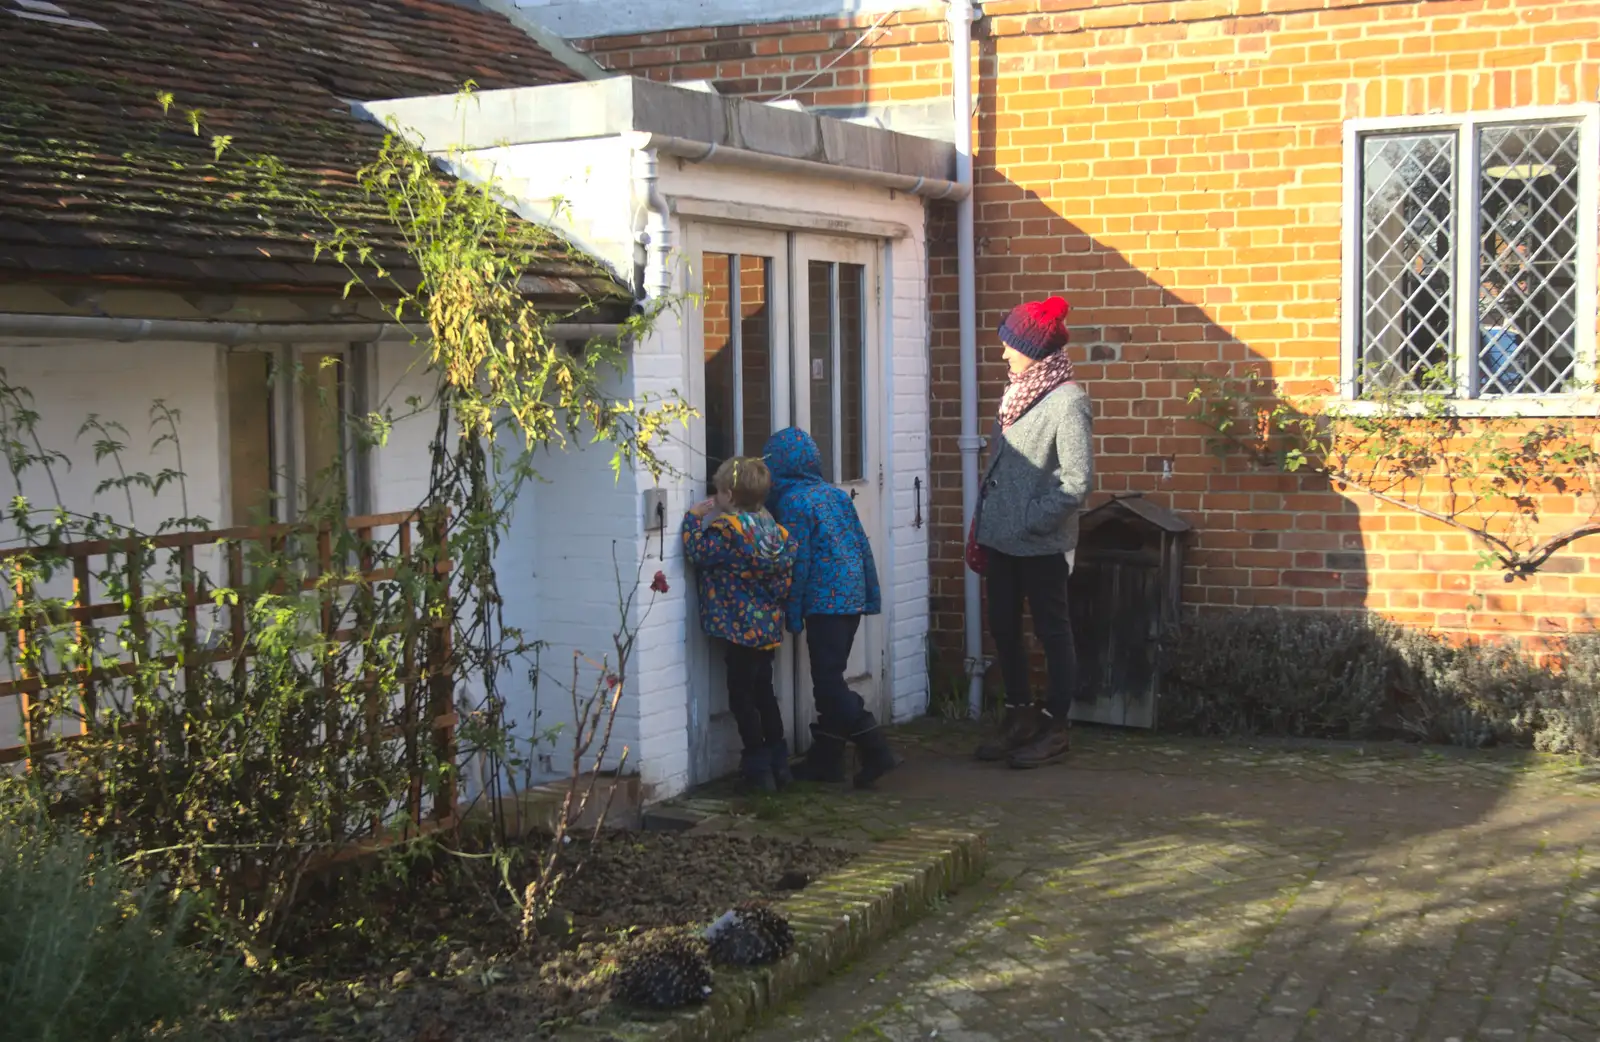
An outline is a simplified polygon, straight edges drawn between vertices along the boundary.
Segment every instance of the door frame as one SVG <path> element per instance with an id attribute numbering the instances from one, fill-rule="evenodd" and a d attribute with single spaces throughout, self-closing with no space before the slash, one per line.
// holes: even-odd
<path id="1" fill-rule="evenodd" d="M 769 257 L 769 310 L 772 430 L 788 426 L 791 414 L 789 280 L 790 240 L 786 231 L 712 223 L 684 222 L 683 231 L 684 255 L 687 259 L 686 283 L 693 307 L 685 309 L 689 401 L 698 411 L 689 424 L 688 443 L 692 460 L 692 498 L 697 503 L 706 493 L 707 446 L 705 364 L 705 290 L 703 257 L 708 253 Z M 716 708 L 725 703 L 722 664 L 717 660 L 712 643 L 698 631 L 698 595 L 695 583 L 688 587 L 687 691 L 686 696 L 690 784 L 700 784 L 720 776 L 718 734 L 734 730 L 730 715 Z M 793 677 L 794 642 L 785 640 L 774 661 L 774 678 L 787 732 L 795 733 Z M 742 333 L 732 313 L 738 304 L 736 288 L 729 306 L 735 344 Z M 739 354 L 735 354 L 735 402 L 742 394 Z M 742 430 L 743 416 L 736 414 L 735 431 Z"/>
<path id="2" fill-rule="evenodd" d="M 704 254 L 749 254 L 771 258 L 768 307 L 772 347 L 772 430 L 798 425 L 810 430 L 810 399 L 799 390 L 809 386 L 809 357 L 808 272 L 811 259 L 863 266 L 862 446 L 864 471 L 859 479 L 836 487 L 856 486 L 873 506 L 861 520 L 872 544 L 885 606 L 881 614 L 863 618 L 852 657 L 862 656 L 861 670 L 847 677 L 856 685 L 869 680 L 868 708 L 886 722 L 891 699 L 886 671 L 890 576 L 885 573 L 892 527 L 888 522 L 892 508 L 885 438 L 885 381 L 891 344 L 886 343 L 883 239 L 691 219 L 681 225 L 687 289 L 693 306 L 685 311 L 689 401 L 702 411 L 705 404 Z M 690 784 L 706 782 L 721 774 L 717 736 L 732 723 L 714 709 L 725 697 L 714 689 L 722 675 L 708 639 L 689 636 L 687 714 Z M 810 692 L 809 663 L 802 639 L 784 641 L 773 666 L 785 726 L 796 752 L 810 746 L 809 724 L 816 719 Z M 703 413 L 690 420 L 688 442 L 694 468 L 692 493 L 697 501 L 704 494 L 707 430 Z M 842 390 L 838 375 L 838 337 L 834 337 L 833 415 L 842 416 Z M 691 633 L 699 612 L 692 583 L 687 607 Z M 836 477 L 844 448 L 835 437 L 832 447 Z M 735 355 L 735 394 L 742 395 L 741 370 Z M 735 430 L 741 430 L 744 417 L 737 415 Z M 736 289 L 729 310 L 738 305 Z"/>
<path id="3" fill-rule="evenodd" d="M 850 492 L 872 546 L 881 590 L 889 585 L 881 564 L 887 559 L 888 526 L 884 524 L 890 510 L 884 437 L 884 357 L 891 346 L 884 342 L 882 276 L 883 243 L 878 240 L 797 232 L 791 236 L 790 278 L 792 381 L 794 389 L 791 423 L 815 431 L 809 395 L 798 390 L 808 385 L 811 340 L 809 263 L 858 264 L 863 270 L 861 330 L 863 345 L 861 364 L 861 431 L 862 475 L 850 481 L 842 480 L 844 409 L 841 373 L 842 321 L 836 302 L 829 308 L 832 387 L 830 425 L 838 424 L 830 436 L 832 485 Z M 885 670 L 888 606 L 878 616 L 863 616 L 852 651 L 852 668 L 845 678 L 878 718 L 886 719 L 889 702 Z M 797 722 L 814 723 L 818 717 L 810 696 L 811 682 L 809 657 L 804 633 L 795 645 L 793 714 Z M 796 726 L 793 733 L 798 750 L 810 746 L 809 726 Z M 839 281 L 836 267 L 830 285 L 830 299 L 837 302 Z"/>

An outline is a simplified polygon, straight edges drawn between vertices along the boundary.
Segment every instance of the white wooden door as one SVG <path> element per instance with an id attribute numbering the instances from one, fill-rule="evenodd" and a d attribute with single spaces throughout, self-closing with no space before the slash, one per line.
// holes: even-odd
<path id="1" fill-rule="evenodd" d="M 878 246 L 874 241 L 792 234 L 789 274 L 791 288 L 793 424 L 809 431 L 819 446 L 824 478 L 849 493 L 871 542 L 876 563 L 886 559 L 881 542 L 884 476 L 881 405 L 883 401 Z M 864 617 L 852 648 L 846 679 L 880 721 L 888 719 L 884 679 L 884 615 Z M 812 699 L 809 660 L 802 638 L 796 650 L 794 717 L 802 724 L 791 732 L 798 749 L 810 745 L 809 725 L 817 719 Z"/>
<path id="2" fill-rule="evenodd" d="M 771 433 L 790 424 L 791 321 L 788 235 L 778 232 L 704 224 L 686 227 L 685 250 L 690 267 L 690 289 L 696 306 L 685 318 L 690 348 L 691 403 L 701 415 L 690 425 L 695 464 L 691 475 L 697 497 L 711 493 L 711 478 L 722 461 L 735 455 L 760 456 Z M 689 740 L 691 781 L 697 785 L 736 770 L 741 744 L 728 706 L 722 646 L 703 635 L 698 624 L 698 605 L 691 592 L 689 635 Z M 787 641 L 775 665 L 775 683 L 788 734 L 795 733 L 793 643 Z"/>

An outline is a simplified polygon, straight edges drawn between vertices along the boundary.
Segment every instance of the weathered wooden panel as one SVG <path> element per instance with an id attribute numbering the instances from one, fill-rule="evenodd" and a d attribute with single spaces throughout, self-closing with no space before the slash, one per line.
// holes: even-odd
<path id="1" fill-rule="evenodd" d="M 1166 509 L 1134 495 L 1118 497 L 1084 514 L 1069 595 L 1074 637 L 1080 665 L 1079 686 L 1074 698 L 1072 720 L 1152 729 L 1156 722 L 1163 634 L 1178 623 L 1181 598 L 1183 537 L 1190 531 L 1189 523 Z"/>
<path id="2" fill-rule="evenodd" d="M 1154 727 L 1159 665 L 1159 635 L 1160 603 L 1164 585 L 1160 569 L 1141 562 L 1080 556 L 1072 579 L 1070 595 L 1074 637 L 1078 652 L 1080 675 L 1072 713 L 1073 720 L 1146 728 Z"/>

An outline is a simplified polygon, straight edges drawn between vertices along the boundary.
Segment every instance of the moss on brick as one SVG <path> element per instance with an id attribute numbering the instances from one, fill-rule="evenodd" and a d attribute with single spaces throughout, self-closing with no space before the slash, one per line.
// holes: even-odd
<path id="1" fill-rule="evenodd" d="M 620 1042 L 695 1042 L 727 1039 L 859 957 L 875 943 L 919 918 L 934 901 L 979 879 L 986 868 L 986 847 L 981 835 L 943 830 L 910 830 L 908 839 L 880 845 L 836 874 L 823 879 L 778 906 L 796 928 L 796 949 L 774 966 L 748 971 L 718 971 L 713 994 L 703 1006 L 657 1019 L 620 1020 L 569 1030 L 559 1037 L 577 1042 L 613 1038 Z"/>

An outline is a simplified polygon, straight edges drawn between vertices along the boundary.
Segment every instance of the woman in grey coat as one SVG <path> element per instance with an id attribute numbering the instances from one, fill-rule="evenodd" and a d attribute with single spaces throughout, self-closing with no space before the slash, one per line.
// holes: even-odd
<path id="1" fill-rule="evenodd" d="M 1011 374 L 1000 408 L 968 545 L 968 564 L 986 578 L 990 632 L 995 644 L 1005 689 L 1005 716 L 999 736 L 977 749 L 978 759 L 1007 761 L 1015 769 L 1035 768 L 1059 762 L 1068 752 L 1068 715 L 1078 676 L 1068 608 L 1069 553 L 1077 545 L 1079 512 L 1091 490 L 1093 480 L 1091 410 L 1088 394 L 1073 379 L 1073 366 L 1065 351 L 1067 302 L 1057 297 L 1016 307 L 998 329 Z M 1030 690 L 1030 657 L 1021 626 L 1024 601 L 1031 612 L 1034 632 L 1044 649 L 1048 683 L 1044 700 L 1036 701 Z"/>

